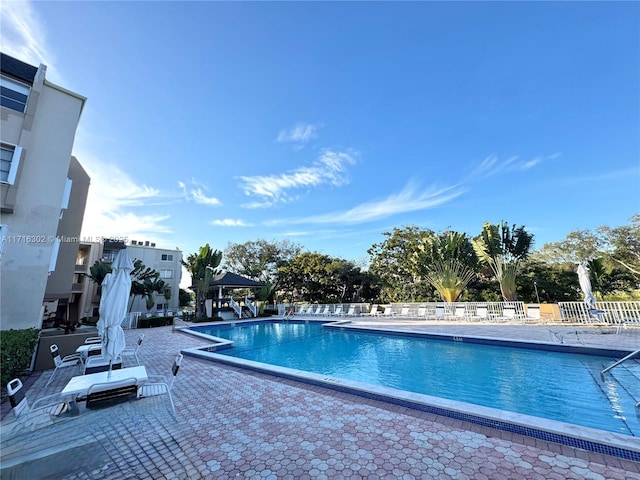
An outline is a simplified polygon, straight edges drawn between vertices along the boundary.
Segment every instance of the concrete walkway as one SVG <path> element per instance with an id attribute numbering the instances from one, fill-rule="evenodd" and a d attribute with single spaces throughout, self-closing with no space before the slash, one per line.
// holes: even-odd
<path id="1" fill-rule="evenodd" d="M 11 413 L 2 419 L 2 479 L 193 479 L 208 478 L 302 479 L 310 478 L 343 479 L 561 479 L 640 479 L 640 464 L 506 433 L 491 432 L 474 425 L 294 382 L 185 357 L 174 387 L 177 414 L 174 418 L 165 398 L 144 399 L 82 414 L 78 417 L 41 428 L 20 430 Z M 640 330 L 628 329 L 619 335 L 593 327 L 436 324 L 406 320 L 359 319 L 357 323 L 432 332 L 549 341 L 551 328 L 568 343 L 640 349 Z M 151 374 L 168 374 L 173 358 L 182 349 L 208 343 L 164 327 L 144 330 L 146 337 L 138 356 Z M 45 387 L 51 371 L 34 376 L 26 396 L 31 400 L 60 391 L 74 372 L 60 371 L 51 386 Z M 126 331 L 127 342 L 132 345 L 141 331 Z"/>

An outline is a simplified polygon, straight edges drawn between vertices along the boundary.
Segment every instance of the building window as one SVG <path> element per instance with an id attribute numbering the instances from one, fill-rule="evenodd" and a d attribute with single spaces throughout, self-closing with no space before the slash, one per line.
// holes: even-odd
<path id="1" fill-rule="evenodd" d="M 162 254 L 161 256 L 161 260 L 164 261 L 173 261 L 173 255 L 171 254 Z"/>
<path id="2" fill-rule="evenodd" d="M 27 102 L 30 91 L 30 87 L 27 85 L 4 76 L 0 76 L 0 104 L 3 106 L 19 112 L 24 113 L 26 109 Z"/>
<path id="3" fill-rule="evenodd" d="M 21 155 L 22 148 L 18 146 L 2 143 L 0 145 L 0 182 L 11 184 L 14 184 Z"/>
<path id="4" fill-rule="evenodd" d="M 115 259 L 115 257 L 118 252 L 118 250 L 103 250 L 102 261 L 105 262 L 113 262 Z"/>
<path id="5" fill-rule="evenodd" d="M 172 269 L 161 269 L 160 272 L 160 278 L 166 279 L 170 279 L 173 278 L 174 273 Z"/>

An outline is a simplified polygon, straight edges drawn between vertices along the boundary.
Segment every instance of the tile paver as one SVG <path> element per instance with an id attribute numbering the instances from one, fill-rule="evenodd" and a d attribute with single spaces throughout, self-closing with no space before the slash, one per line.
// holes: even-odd
<path id="1" fill-rule="evenodd" d="M 516 441 L 518 436 L 487 435 L 480 427 L 287 380 L 186 357 L 173 387 L 177 413 L 174 417 L 165 398 L 151 398 L 85 413 L 79 417 L 35 430 L 12 435 L 12 413 L 3 418 L 2 451 L 2 478 L 106 479 L 196 479 L 200 478 L 313 479 L 410 479 L 414 478 L 465 479 L 535 478 L 548 479 L 640 479 L 640 464 L 581 452 L 562 446 Z M 207 344 L 201 339 L 171 331 L 170 326 L 146 330 L 145 342 L 139 353 L 140 360 L 152 374 L 167 374 L 174 357 L 181 349 Z M 535 326 L 418 324 L 400 320 L 393 325 L 408 329 L 549 341 L 548 328 Z M 563 327 L 569 343 L 638 348 L 640 331 L 628 329 L 620 336 L 593 329 Z M 70 376 L 60 374 L 50 387 L 44 388 L 51 371 L 35 377 L 26 394 L 31 399 L 61 390 Z M 126 331 L 127 341 L 133 345 L 139 332 Z M 380 325 L 394 322 L 363 319 L 363 323 Z"/>

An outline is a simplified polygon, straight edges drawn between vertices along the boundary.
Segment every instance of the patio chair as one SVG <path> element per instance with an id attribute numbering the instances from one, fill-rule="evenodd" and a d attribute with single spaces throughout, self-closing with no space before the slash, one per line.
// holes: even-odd
<path id="1" fill-rule="evenodd" d="M 338 305 L 332 314 L 334 316 L 342 316 L 343 314 L 343 309 L 342 305 Z"/>
<path id="2" fill-rule="evenodd" d="M 330 316 L 330 307 L 332 307 L 328 304 L 326 305 L 325 305 L 320 313 L 318 313 L 318 315 L 325 316 Z"/>
<path id="3" fill-rule="evenodd" d="M 106 407 L 131 400 L 136 398 L 138 389 L 136 377 L 110 382 L 97 383 L 90 386 L 87 392 L 86 405 L 86 409 L 94 409 Z"/>
<path id="4" fill-rule="evenodd" d="M 101 372 L 108 371 L 109 369 L 109 360 L 101 356 L 92 356 L 87 358 L 84 365 L 84 375 Z M 122 369 L 122 357 L 118 357 L 111 362 L 111 370 Z"/>
<path id="5" fill-rule="evenodd" d="M 168 396 L 172 409 L 175 415 L 175 406 L 171 395 L 171 391 L 181 364 L 183 358 L 183 354 L 178 354 L 173 363 L 169 380 L 167 380 L 164 376 L 156 375 L 151 375 L 148 377 L 151 382 L 145 383 L 139 387 L 137 395 L 138 399 L 155 396 L 164 395 Z"/>
<path id="6" fill-rule="evenodd" d="M 68 403 L 62 397 L 60 393 L 55 394 L 42 397 L 36 400 L 30 408 L 23 389 L 23 385 L 20 379 L 14 379 L 7 383 L 7 390 L 13 414 L 17 417 L 24 417 L 28 415 L 34 419 L 39 414 L 43 414 L 51 416 L 58 416 L 66 412 L 69 408 Z M 41 423 L 33 420 L 32 424 Z M 40 421 L 45 421 L 48 419 L 44 418 Z"/>
<path id="7" fill-rule="evenodd" d="M 466 317 L 466 307 L 463 305 L 456 305 L 454 309 L 453 314 L 447 315 L 447 318 L 453 320 L 464 320 Z"/>
<path id="8" fill-rule="evenodd" d="M 134 357 L 137 365 L 140 365 L 139 359 L 137 354 L 144 339 L 145 335 L 146 334 L 141 334 L 138 339 L 135 347 L 127 347 L 121 352 L 122 357 Z"/>
<path id="9" fill-rule="evenodd" d="M 54 362 L 55 368 L 45 386 L 49 386 L 53 380 L 55 375 L 59 369 L 70 367 L 76 367 L 82 364 L 82 356 L 78 353 L 71 354 L 61 358 L 58 348 L 56 344 L 52 344 L 50 347 L 50 351 Z"/>
<path id="10" fill-rule="evenodd" d="M 446 310 L 444 305 L 436 305 L 434 313 L 431 315 L 427 316 L 427 319 L 434 320 L 440 320 L 445 318 L 446 314 Z"/>
<path id="11" fill-rule="evenodd" d="M 541 316 L 540 305 L 528 305 L 526 309 L 526 315 L 523 319 L 523 323 L 533 323 L 541 321 Z"/>
<path id="12" fill-rule="evenodd" d="M 378 309 L 378 304 L 372 304 L 369 311 L 367 315 L 370 316 L 379 316 L 380 314 L 379 310 Z"/>
<path id="13" fill-rule="evenodd" d="M 389 305 L 384 307 L 384 311 L 382 316 L 386 318 L 394 317 L 396 315 L 394 314 L 392 306 Z"/>
<path id="14" fill-rule="evenodd" d="M 342 314 L 344 315 L 342 316 L 357 316 L 356 311 L 356 306 L 351 304 L 347 312 Z"/>

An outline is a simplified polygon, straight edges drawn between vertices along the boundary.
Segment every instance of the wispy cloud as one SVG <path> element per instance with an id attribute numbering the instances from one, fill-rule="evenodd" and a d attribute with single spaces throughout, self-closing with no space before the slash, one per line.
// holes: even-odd
<path id="1" fill-rule="evenodd" d="M 209 222 L 212 226 L 233 227 L 247 227 L 251 225 L 241 219 L 217 219 Z"/>
<path id="2" fill-rule="evenodd" d="M 136 182 L 127 174 L 114 165 L 103 162 L 87 153 L 81 153 L 78 157 L 91 179 L 82 228 L 82 236 L 87 237 L 114 236 L 142 236 L 148 237 L 162 233 L 171 233 L 171 229 L 164 222 L 169 219 L 169 215 L 162 214 L 140 214 L 133 212 L 136 207 L 146 206 L 162 197 L 157 189 Z"/>
<path id="3" fill-rule="evenodd" d="M 345 211 L 294 219 L 281 219 L 268 222 L 269 225 L 290 224 L 347 224 L 362 223 L 382 219 L 397 214 L 434 208 L 448 203 L 465 192 L 465 188 L 454 186 L 419 190 L 413 185 L 409 184 L 403 190 L 384 199 L 364 203 Z"/>
<path id="4" fill-rule="evenodd" d="M 322 185 L 340 186 L 349 183 L 347 172 L 348 167 L 356 163 L 355 154 L 351 152 L 338 152 L 324 149 L 317 160 L 310 167 L 302 167 L 287 173 L 277 175 L 257 176 L 238 176 L 245 194 L 251 197 L 260 197 L 259 201 L 249 203 L 242 205 L 246 208 L 266 207 L 278 203 L 290 201 L 289 191 L 303 188 L 316 187 Z"/>
<path id="5" fill-rule="evenodd" d="M 2 34 L 2 52 L 30 64 L 37 66 L 41 63 L 47 65 L 47 78 L 52 79 L 56 82 L 62 81 L 55 65 L 56 61 L 55 56 L 47 48 L 46 30 L 44 23 L 33 9 L 32 2 L 26 1 L 5 1 L 2 5 L 2 13 L 0 17 L 0 30 Z"/>
<path id="6" fill-rule="evenodd" d="M 207 189 L 207 187 L 201 184 L 194 179 L 190 181 L 191 186 L 188 187 L 186 183 L 181 181 L 178 182 L 179 187 L 183 190 L 184 199 L 190 200 L 198 204 L 213 206 L 218 206 L 222 205 L 221 201 L 217 198 L 208 196 L 202 191 Z"/>
<path id="7" fill-rule="evenodd" d="M 289 143 L 304 144 L 312 139 L 317 137 L 318 126 L 316 125 L 304 123 L 297 123 L 295 126 L 289 129 L 284 129 L 280 131 L 276 140 L 278 143 Z"/>
<path id="8" fill-rule="evenodd" d="M 517 156 L 512 156 L 504 160 L 499 159 L 496 155 L 490 155 L 483 160 L 477 167 L 473 168 L 471 172 L 466 177 L 468 181 L 487 178 L 493 176 L 511 172 L 527 170 L 535 167 L 544 162 L 555 160 L 561 156 L 561 153 L 555 153 L 550 155 L 542 155 L 529 159 L 524 159 Z"/>

